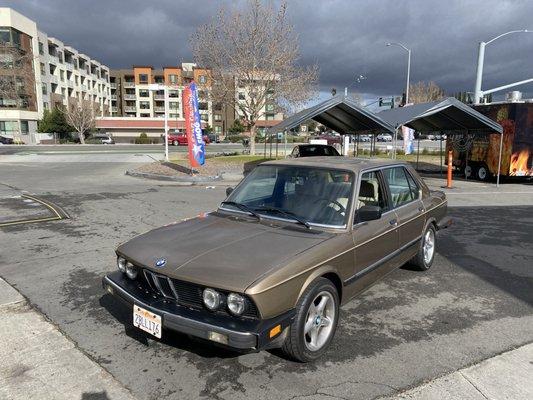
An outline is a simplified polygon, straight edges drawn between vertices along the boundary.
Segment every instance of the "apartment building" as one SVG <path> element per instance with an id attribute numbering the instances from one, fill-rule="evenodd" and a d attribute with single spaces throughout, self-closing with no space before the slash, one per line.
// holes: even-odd
<path id="1" fill-rule="evenodd" d="M 73 48 L 39 30 L 36 22 L 31 20 L 12 9 L 1 7 L 0 13 L 0 77 L 3 81 L 0 87 L 16 87 L 15 95 L 0 89 L 0 135 L 17 138 L 28 144 L 36 141 L 37 121 L 42 118 L 44 110 L 59 106 L 68 106 L 79 101 L 90 101 L 94 103 L 97 115 L 102 117 L 108 115 L 111 103 L 110 72 L 108 67 Z M 5 84 L 14 79 L 15 85 Z"/>

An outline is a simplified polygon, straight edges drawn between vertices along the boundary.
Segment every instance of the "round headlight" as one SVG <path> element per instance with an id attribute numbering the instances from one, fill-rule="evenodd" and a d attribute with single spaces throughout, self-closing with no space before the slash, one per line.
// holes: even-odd
<path id="1" fill-rule="evenodd" d="M 213 289 L 207 288 L 203 290 L 203 300 L 206 307 L 210 310 L 215 310 L 219 308 L 222 301 L 222 295 Z"/>
<path id="2" fill-rule="evenodd" d="M 129 278 L 133 280 L 136 279 L 137 275 L 138 275 L 138 271 L 137 267 L 129 263 L 128 263 L 126 267 L 126 274 Z"/>
<path id="3" fill-rule="evenodd" d="M 117 259 L 117 265 L 118 269 L 122 272 L 126 272 L 126 268 L 128 264 L 127 260 L 124 258 L 119 256 Z"/>
<path id="4" fill-rule="evenodd" d="M 228 308 L 232 314 L 237 315 L 242 315 L 245 310 L 246 302 L 244 297 L 238 294 L 234 293 L 230 293 L 228 296 L 227 301 Z"/>

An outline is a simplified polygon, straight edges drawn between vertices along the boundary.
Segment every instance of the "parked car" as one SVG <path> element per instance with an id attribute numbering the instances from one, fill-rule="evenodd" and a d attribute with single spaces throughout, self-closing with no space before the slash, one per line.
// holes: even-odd
<path id="1" fill-rule="evenodd" d="M 388 134 L 379 134 L 378 136 L 377 134 L 376 140 L 379 142 L 391 142 L 393 138 L 392 139 L 392 135 Z"/>
<path id="2" fill-rule="evenodd" d="M 188 145 L 188 142 L 187 135 L 183 133 L 179 133 L 175 134 L 169 134 L 168 137 L 168 141 L 169 145 L 171 144 L 175 146 L 179 146 L 183 145 L 184 146 Z M 203 135 L 203 140 L 206 145 L 211 143 L 210 139 L 208 135 Z"/>
<path id="3" fill-rule="evenodd" d="M 115 142 L 112 136 L 112 135 L 105 133 L 94 133 L 96 134 L 91 134 L 90 139 L 98 140 L 103 144 L 115 144 Z"/>
<path id="4" fill-rule="evenodd" d="M 332 146 L 328 145 L 303 144 L 302 144 L 294 147 L 292 151 L 288 157 L 295 158 L 303 157 L 322 156 L 340 156 L 339 152 Z"/>
<path id="5" fill-rule="evenodd" d="M 370 142 L 371 140 L 371 136 L 369 135 L 360 135 L 359 137 L 359 141 L 362 142 Z"/>
<path id="6" fill-rule="evenodd" d="M 220 143 L 220 136 L 218 134 L 212 133 L 207 135 L 209 138 L 210 143 Z"/>
<path id="7" fill-rule="evenodd" d="M 126 303 L 133 318 L 133 325 L 158 338 L 168 329 L 205 339 L 234 348 L 259 350 L 280 347 L 288 357 L 304 362 L 315 360 L 327 349 L 336 331 L 340 306 L 396 268 L 408 263 L 419 270 L 428 270 L 433 263 L 437 242 L 437 231 L 449 225 L 446 196 L 442 191 L 431 191 L 408 163 L 386 160 L 331 157 L 318 157 L 271 161 L 260 164 L 234 189 L 227 188 L 228 196 L 215 211 L 178 223 L 169 224 L 140 235 L 121 245 L 116 250 L 118 270 L 103 277 L 103 286 L 107 291 Z"/>
<path id="8" fill-rule="evenodd" d="M 0 144 L 14 144 L 14 142 L 13 138 L 6 137 L 4 136 L 0 136 Z"/>

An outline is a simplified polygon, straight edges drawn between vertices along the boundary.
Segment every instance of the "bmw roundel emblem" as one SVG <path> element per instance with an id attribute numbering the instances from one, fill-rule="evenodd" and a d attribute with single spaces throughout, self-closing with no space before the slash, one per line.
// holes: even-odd
<path id="1" fill-rule="evenodd" d="M 155 262 L 155 266 L 159 268 L 163 267 L 165 266 L 167 261 L 165 260 L 167 259 L 162 258 L 160 259 L 159 259 Z"/>

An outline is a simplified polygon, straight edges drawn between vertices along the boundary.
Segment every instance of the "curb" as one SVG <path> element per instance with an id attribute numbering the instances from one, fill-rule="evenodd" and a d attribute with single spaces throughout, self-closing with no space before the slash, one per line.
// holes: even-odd
<path id="1" fill-rule="evenodd" d="M 126 170 L 125 175 L 142 178 L 155 180 L 176 182 L 185 185 L 193 185 L 219 181 L 223 180 L 222 176 L 218 175 L 217 176 L 195 177 L 181 177 L 169 176 L 151 173 L 145 173 Z"/>

